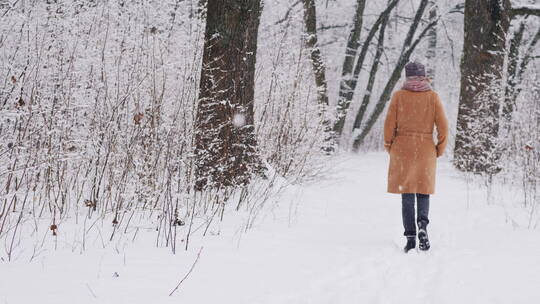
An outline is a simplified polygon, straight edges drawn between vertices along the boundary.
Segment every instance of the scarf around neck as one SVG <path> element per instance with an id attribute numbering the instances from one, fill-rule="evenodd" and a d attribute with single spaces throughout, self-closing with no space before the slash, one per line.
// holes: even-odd
<path id="1" fill-rule="evenodd" d="M 420 92 L 427 91 L 431 90 L 431 87 L 430 82 L 428 78 L 423 76 L 408 76 L 404 82 L 402 88 L 403 89 L 416 92 Z"/>

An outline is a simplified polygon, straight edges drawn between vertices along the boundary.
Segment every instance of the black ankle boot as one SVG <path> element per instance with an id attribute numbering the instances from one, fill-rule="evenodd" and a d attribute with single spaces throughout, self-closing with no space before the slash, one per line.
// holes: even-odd
<path id="1" fill-rule="evenodd" d="M 410 250 L 415 248 L 416 246 L 416 237 L 414 236 L 410 236 L 412 237 L 407 236 L 407 242 L 404 248 L 404 252 L 406 253 Z"/>
<path id="2" fill-rule="evenodd" d="M 419 238 L 419 249 L 423 251 L 426 251 L 430 249 L 430 244 L 427 232 L 427 228 L 426 225 L 419 225 L 418 240 Z"/>

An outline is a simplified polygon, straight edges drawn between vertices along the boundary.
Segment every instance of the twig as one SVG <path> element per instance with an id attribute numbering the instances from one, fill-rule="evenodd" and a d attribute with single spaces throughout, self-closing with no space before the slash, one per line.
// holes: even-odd
<path id="1" fill-rule="evenodd" d="M 200 255 L 203 249 L 202 245 L 199 250 L 196 258 L 194 262 L 189 270 L 186 274 L 177 285 L 170 293 L 169 296 L 172 296 L 174 292 L 178 289 L 183 282 L 188 277 L 195 267 L 200 257 Z"/>
<path id="2" fill-rule="evenodd" d="M 342 24 L 325 25 L 321 25 L 321 26 L 317 28 L 317 31 L 323 31 L 331 29 L 335 29 L 347 27 L 350 25 L 348 23 L 344 23 Z"/>
<path id="3" fill-rule="evenodd" d="M 285 14 L 283 18 L 279 19 L 274 25 L 277 25 L 282 23 L 286 21 L 289 17 L 289 16 L 294 8 L 299 4 L 301 3 L 301 0 L 297 0 L 296 2 L 291 5 Z"/>
<path id="4" fill-rule="evenodd" d="M 86 285 L 86 286 L 89 291 L 90 291 L 91 295 L 95 298 L 97 298 L 96 294 L 95 294 L 87 282 Z"/>

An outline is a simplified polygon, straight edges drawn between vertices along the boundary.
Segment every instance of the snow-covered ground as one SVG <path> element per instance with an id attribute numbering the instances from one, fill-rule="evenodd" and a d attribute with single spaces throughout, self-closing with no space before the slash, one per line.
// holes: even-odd
<path id="1" fill-rule="evenodd" d="M 432 249 L 426 253 L 413 252 L 405 255 L 401 250 L 403 244 L 399 196 L 385 193 L 387 156 L 381 152 L 362 155 L 348 156 L 340 161 L 331 177 L 317 183 L 289 188 L 283 195 L 279 206 L 259 219 L 258 224 L 246 234 L 240 233 L 234 221 L 225 221 L 219 229 L 219 236 L 211 233 L 203 239 L 193 240 L 188 251 L 171 254 L 169 248 L 154 248 L 151 239 L 138 238 L 137 243 L 120 249 L 112 245 L 103 248 L 89 248 L 82 255 L 63 250 L 45 252 L 31 262 L 21 259 L 8 263 L 0 261 L 0 304 L 31 303 L 35 304 L 56 303 L 251 303 L 475 303 L 540 303 L 540 235 L 538 230 L 528 229 L 509 219 L 508 207 L 497 204 L 486 205 L 482 190 L 467 191 L 464 181 L 445 159 L 439 162 L 437 192 L 432 198 L 430 234 Z M 200 257 L 193 270 L 172 297 L 168 295 L 190 269 L 201 247 Z"/>

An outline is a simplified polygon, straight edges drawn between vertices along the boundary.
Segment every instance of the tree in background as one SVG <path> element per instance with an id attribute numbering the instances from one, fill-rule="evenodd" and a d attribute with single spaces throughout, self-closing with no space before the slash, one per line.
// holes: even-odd
<path id="1" fill-rule="evenodd" d="M 466 0 L 465 4 L 464 27 L 464 39 L 463 54 L 461 64 L 461 86 L 457 125 L 457 130 L 454 153 L 454 164 L 459 170 L 474 172 L 494 173 L 497 169 L 495 140 L 497 139 L 499 127 L 498 121 L 503 74 L 503 69 L 505 57 L 506 36 L 510 25 L 510 0 Z"/>
<path id="2" fill-rule="evenodd" d="M 334 131 L 338 137 L 342 134 L 348 109 L 352 98 L 348 96 L 353 94 L 356 86 L 353 75 L 353 71 L 357 57 L 358 50 L 360 46 L 360 38 L 363 22 L 363 18 L 366 2 L 366 0 L 357 0 L 356 9 L 353 18 L 352 27 L 347 42 L 345 53 L 345 57 L 343 63 L 341 77 L 339 88 L 339 94 L 337 104 L 337 117 L 333 127 Z M 389 14 L 393 6 L 386 13 L 383 14 Z M 370 41 L 365 41 L 364 44 L 369 44 Z M 394 1 L 394 7 L 398 1 Z M 362 55 L 361 57 L 360 61 L 363 61 Z"/>
<path id="3" fill-rule="evenodd" d="M 422 0 L 418 6 L 413 20 L 410 25 L 406 36 L 402 46 L 401 52 L 396 64 L 393 69 L 391 75 L 388 79 L 385 85 L 382 93 L 374 106 L 373 110 L 366 122 L 360 133 L 354 138 L 353 145 L 353 150 L 357 151 L 363 143 L 364 140 L 372 129 L 380 115 L 383 111 L 388 101 L 391 97 L 392 92 L 399 80 L 406 64 L 410 59 L 411 55 L 430 29 L 438 23 L 438 18 L 427 24 L 417 36 L 416 39 L 414 38 L 423 15 L 428 4 L 428 0 Z M 363 121 L 364 113 L 359 113 L 355 120 L 355 125 L 360 127 L 364 124 Z M 369 102 L 369 97 L 366 104 L 360 107 L 360 112 L 365 111 Z"/>
<path id="4" fill-rule="evenodd" d="M 506 84 L 504 101 L 502 107 L 502 123 L 508 129 L 512 119 L 512 114 L 516 106 L 515 102 L 523 88 L 522 84 L 525 73 L 529 65 L 535 57 L 535 50 L 537 45 L 540 40 L 540 25 L 536 30 L 535 34 L 528 41 L 525 37 L 526 29 L 526 23 L 527 19 L 533 19 L 528 17 L 536 15 L 536 17 L 540 16 L 540 8 L 524 7 L 516 7 L 511 10 L 512 18 L 520 19 L 519 25 L 513 34 L 509 44 Z M 521 50 L 523 45 L 526 45 L 525 50 Z"/>
<path id="5" fill-rule="evenodd" d="M 426 55 L 427 63 L 427 76 L 434 80 L 436 71 L 435 66 L 436 68 L 436 58 L 437 52 L 436 54 L 437 44 L 437 25 L 435 25 L 427 32 L 427 37 L 428 47 Z M 429 10 L 429 21 L 432 22 L 436 21 L 437 17 L 437 4 L 435 1 L 431 1 L 429 5 L 430 9 Z M 434 87 L 434 82 L 432 82 L 432 87 Z"/>
<path id="6" fill-rule="evenodd" d="M 260 20 L 261 7 L 260 0 L 208 0 L 204 48 L 196 122 L 195 139 L 196 173 L 196 189 L 200 190 L 208 187 L 217 188 L 242 185 L 249 182 L 254 172 L 260 168 L 260 162 L 257 153 L 257 143 L 254 130 L 254 84 L 258 29 Z"/>
<path id="7" fill-rule="evenodd" d="M 310 56 L 314 73 L 315 83 L 317 90 L 317 97 L 320 108 L 319 112 L 322 119 L 322 125 L 325 130 L 324 134 L 325 134 L 324 146 L 322 148 L 325 152 L 330 152 L 334 151 L 334 139 L 331 133 L 330 122 L 327 117 L 327 111 L 329 100 L 328 98 L 326 74 L 326 68 L 318 44 L 316 9 L 315 0 L 303 0 L 304 16 L 304 21 L 306 30 L 306 34 L 305 38 L 306 44 L 310 51 Z"/>

